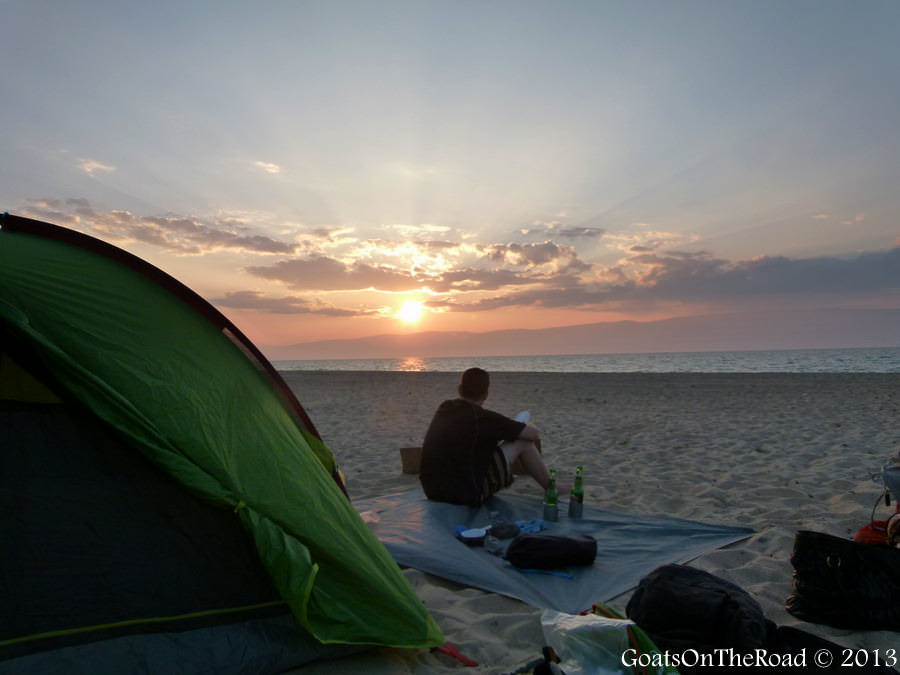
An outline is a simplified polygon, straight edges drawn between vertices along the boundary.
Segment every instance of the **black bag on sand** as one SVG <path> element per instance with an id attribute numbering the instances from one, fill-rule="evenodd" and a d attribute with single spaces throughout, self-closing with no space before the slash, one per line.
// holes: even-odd
<path id="1" fill-rule="evenodd" d="M 626 615 L 641 627 L 661 650 L 676 652 L 692 649 L 702 653 L 710 653 L 719 648 L 733 648 L 740 653 L 750 653 L 765 646 L 776 628 L 775 624 L 766 618 L 759 604 L 741 588 L 725 580 L 698 569 L 670 563 L 658 568 L 642 579 L 626 606 Z"/>
<path id="2" fill-rule="evenodd" d="M 843 628 L 862 630 L 900 630 L 900 550 L 891 547 L 861 543 L 827 534 L 800 530 L 795 536 L 791 561 L 794 568 L 793 592 L 786 600 L 786 611 L 803 620 Z"/>
<path id="3" fill-rule="evenodd" d="M 896 670 L 884 665 L 866 664 L 860 667 L 844 667 L 848 649 L 795 627 L 777 626 L 765 616 L 759 603 L 744 590 L 730 582 L 698 569 L 680 565 L 670 564 L 658 568 L 642 579 L 626 608 L 626 615 L 643 629 L 660 650 L 673 654 L 683 654 L 689 650 L 708 655 L 717 654 L 716 650 L 733 649 L 736 654 L 753 655 L 763 649 L 769 665 L 757 665 L 751 657 L 750 665 L 738 667 L 734 672 L 744 675 L 766 675 L 778 672 L 800 674 L 839 672 L 858 674 L 896 674 Z M 678 671 L 684 675 L 726 672 L 716 664 L 678 664 Z M 831 653 L 830 665 L 814 659 L 815 654 L 824 649 Z M 781 659 L 789 659 L 784 667 L 772 666 L 772 662 L 786 663 Z"/>
<path id="4" fill-rule="evenodd" d="M 546 570 L 563 567 L 592 565 L 596 555 L 596 539 L 587 535 L 576 535 L 564 536 L 544 534 L 524 534 L 516 537 L 509 545 L 505 554 L 505 559 L 516 567 L 523 569 L 539 569 Z"/>

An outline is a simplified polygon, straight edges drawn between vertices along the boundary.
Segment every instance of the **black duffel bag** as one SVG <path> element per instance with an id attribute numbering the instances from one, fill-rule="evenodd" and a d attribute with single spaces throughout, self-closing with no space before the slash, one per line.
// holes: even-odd
<path id="1" fill-rule="evenodd" d="M 592 565 L 597 552 L 596 539 L 587 535 L 576 535 L 564 536 L 545 534 L 522 534 L 513 539 L 505 553 L 505 559 L 517 568 L 526 569 L 540 569 L 545 570 L 563 567 Z"/>
<path id="2" fill-rule="evenodd" d="M 810 531 L 797 531 L 791 561 L 794 568 L 793 593 L 786 599 L 786 610 L 802 620 L 843 628 L 862 630 L 900 630 L 900 550 L 887 546 L 861 543 L 827 534 Z"/>

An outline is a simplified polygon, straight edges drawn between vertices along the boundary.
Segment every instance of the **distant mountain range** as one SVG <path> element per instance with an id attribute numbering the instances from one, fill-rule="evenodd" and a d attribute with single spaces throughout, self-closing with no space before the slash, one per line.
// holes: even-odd
<path id="1" fill-rule="evenodd" d="M 900 309 L 829 309 L 824 310 L 751 312 L 693 316 L 646 322 L 626 321 L 597 323 L 541 329 L 522 329 L 485 332 L 426 332 L 299 343 L 287 346 L 269 346 L 262 349 L 271 360 L 472 356 L 717 351 L 874 347 L 900 347 Z"/>

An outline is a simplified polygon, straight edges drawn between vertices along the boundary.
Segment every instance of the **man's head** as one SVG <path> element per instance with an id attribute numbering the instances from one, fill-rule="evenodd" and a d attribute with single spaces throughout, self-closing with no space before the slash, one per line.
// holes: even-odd
<path id="1" fill-rule="evenodd" d="M 481 403 L 487 398 L 490 381 L 488 373 L 481 368 L 473 367 L 463 372 L 458 388 L 459 397 Z"/>

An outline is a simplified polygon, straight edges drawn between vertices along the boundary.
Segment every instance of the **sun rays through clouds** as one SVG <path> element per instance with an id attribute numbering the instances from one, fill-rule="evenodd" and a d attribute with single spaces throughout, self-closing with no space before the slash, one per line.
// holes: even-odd
<path id="1" fill-rule="evenodd" d="M 862 252 L 850 258 L 766 256 L 732 260 L 698 245 L 699 236 L 635 223 L 618 228 L 574 225 L 563 220 L 539 221 L 509 231 L 504 239 L 489 238 L 474 229 L 438 225 L 312 226 L 281 220 L 269 214 L 233 213 L 207 217 L 176 215 L 141 215 L 124 211 L 101 211 L 85 199 L 45 200 L 32 200 L 28 214 L 82 230 L 118 244 L 151 252 L 153 257 L 175 261 L 186 258 L 222 270 L 228 282 L 205 288 L 206 296 L 220 308 L 261 316 L 364 322 L 382 320 L 410 330 L 452 326 L 454 318 L 496 316 L 509 323 L 512 310 L 530 309 L 520 327 L 540 325 L 542 311 L 558 321 L 563 311 L 569 323 L 596 321 L 604 315 L 663 316 L 762 302 L 841 295 L 851 300 L 854 294 L 894 294 L 900 251 Z"/>

